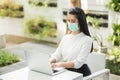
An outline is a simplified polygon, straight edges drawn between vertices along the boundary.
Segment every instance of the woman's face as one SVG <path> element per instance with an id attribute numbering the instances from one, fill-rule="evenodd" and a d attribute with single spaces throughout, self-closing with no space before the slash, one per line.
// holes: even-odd
<path id="1" fill-rule="evenodd" d="M 67 19 L 67 23 L 78 23 L 79 22 L 75 15 L 69 14 L 68 13 Z"/>
<path id="2" fill-rule="evenodd" d="M 74 33 L 74 32 L 77 33 L 75 32 L 80 32 L 80 29 L 79 22 L 75 15 L 69 14 L 68 15 L 67 21 L 68 27 L 68 29 Z"/>

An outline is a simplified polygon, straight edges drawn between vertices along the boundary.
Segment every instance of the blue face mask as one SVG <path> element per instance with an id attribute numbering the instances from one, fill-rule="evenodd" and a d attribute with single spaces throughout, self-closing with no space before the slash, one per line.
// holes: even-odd
<path id="1" fill-rule="evenodd" d="M 68 28 L 73 32 L 77 31 L 78 29 L 79 31 L 78 24 L 79 23 L 68 23 Z"/>

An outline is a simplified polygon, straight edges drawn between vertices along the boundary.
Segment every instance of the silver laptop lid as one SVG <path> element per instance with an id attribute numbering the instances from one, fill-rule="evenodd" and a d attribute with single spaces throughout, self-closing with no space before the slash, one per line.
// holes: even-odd
<path id="1" fill-rule="evenodd" d="M 43 73 L 52 75 L 53 73 L 50 63 L 50 55 L 48 54 L 37 51 L 25 51 L 26 59 L 27 57 L 28 66 L 30 69 L 35 71 L 42 72 Z"/>

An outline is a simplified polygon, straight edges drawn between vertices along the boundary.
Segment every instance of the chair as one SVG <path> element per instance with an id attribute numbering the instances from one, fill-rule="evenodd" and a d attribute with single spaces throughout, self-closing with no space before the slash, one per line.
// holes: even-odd
<path id="1" fill-rule="evenodd" d="M 87 63 L 89 67 L 91 70 L 92 74 L 88 76 L 83 78 L 83 80 L 90 80 L 95 78 L 98 77 L 102 76 L 103 80 L 109 80 L 109 73 L 110 73 L 109 69 L 105 69 L 106 57 L 106 55 L 101 53 L 91 53 L 88 58 L 87 61 Z"/>

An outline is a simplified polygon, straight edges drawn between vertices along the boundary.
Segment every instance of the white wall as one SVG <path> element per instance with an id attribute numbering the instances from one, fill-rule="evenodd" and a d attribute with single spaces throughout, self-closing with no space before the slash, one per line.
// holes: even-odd
<path id="1" fill-rule="evenodd" d="M 93 10 L 100 11 L 108 11 L 107 7 L 106 9 L 106 4 L 107 4 L 109 0 L 80 0 L 83 2 L 83 6 L 86 5 L 88 5 L 88 9 L 87 8 L 86 6 L 87 11 L 88 10 Z"/>
<path id="2" fill-rule="evenodd" d="M 0 34 L 11 34 L 20 36 L 24 36 L 23 33 L 24 25 L 24 21 L 22 17 L 22 19 L 14 18 L 4 17 L 6 18 L 0 18 Z"/>

